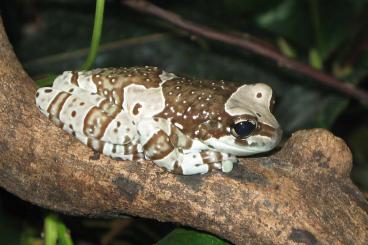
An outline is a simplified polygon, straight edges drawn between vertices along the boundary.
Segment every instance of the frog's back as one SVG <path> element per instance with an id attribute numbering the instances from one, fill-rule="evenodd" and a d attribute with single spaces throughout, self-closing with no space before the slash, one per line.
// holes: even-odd
<path id="1" fill-rule="evenodd" d="M 184 77 L 176 77 L 162 84 L 163 92 L 165 96 L 165 110 L 157 116 L 168 118 L 186 133 L 191 134 L 195 133 L 195 128 L 200 124 L 208 120 L 219 121 L 227 120 L 229 116 L 224 109 L 224 105 L 227 100 L 236 89 L 238 85 L 222 81 L 200 80 L 194 80 Z"/>
<path id="2" fill-rule="evenodd" d="M 133 67 L 125 68 L 127 67 L 115 68 L 100 68 L 92 70 L 75 72 L 75 71 L 65 73 L 61 75 L 59 80 L 76 85 L 81 88 L 103 96 L 109 99 L 109 101 L 120 107 L 122 106 L 124 99 L 124 88 L 132 84 L 141 85 L 147 88 L 154 88 L 160 86 L 160 80 L 159 76 L 162 72 L 159 68 L 146 66 L 144 67 Z M 54 83 L 54 87 L 57 80 L 57 78 Z"/>

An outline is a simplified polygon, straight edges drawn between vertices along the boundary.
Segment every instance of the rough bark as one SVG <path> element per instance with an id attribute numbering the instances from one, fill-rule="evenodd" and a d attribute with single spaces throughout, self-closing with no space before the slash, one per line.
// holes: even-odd
<path id="1" fill-rule="evenodd" d="M 284 244 L 288 243 L 327 244 L 368 244 L 368 204 L 362 195 L 349 178 L 352 160 L 350 151 L 343 141 L 324 129 L 299 131 L 288 140 L 281 150 L 267 156 L 243 159 L 229 175 L 217 172 L 200 176 L 178 176 L 163 171 L 148 161 L 131 162 L 125 161 L 116 161 L 103 156 L 98 160 L 91 160 L 92 151 L 58 128 L 52 125 L 50 121 L 40 114 L 34 103 L 35 84 L 27 75 L 17 60 L 0 23 L 0 186 L 23 199 L 44 207 L 73 215 L 97 216 L 110 217 L 126 214 L 152 218 L 162 221 L 176 222 L 210 232 L 237 244 Z"/>

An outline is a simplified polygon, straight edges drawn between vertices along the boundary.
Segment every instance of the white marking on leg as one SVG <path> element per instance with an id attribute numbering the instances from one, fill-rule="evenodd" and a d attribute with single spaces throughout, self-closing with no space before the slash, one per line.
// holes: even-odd
<path id="1" fill-rule="evenodd" d="M 177 149 L 175 149 L 172 151 L 167 155 L 164 158 L 155 160 L 153 162 L 158 165 L 158 166 L 163 167 L 168 170 L 171 171 L 174 169 L 174 165 L 176 161 L 181 161 L 180 156 L 181 154 L 178 153 Z"/>

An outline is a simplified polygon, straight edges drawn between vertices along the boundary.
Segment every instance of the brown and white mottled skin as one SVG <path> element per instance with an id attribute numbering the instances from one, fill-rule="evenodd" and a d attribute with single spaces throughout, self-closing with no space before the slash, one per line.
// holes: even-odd
<path id="1" fill-rule="evenodd" d="M 76 72 L 66 71 L 55 79 L 52 87 L 40 88 L 36 94 L 36 103 L 40 110 L 56 124 L 96 151 L 117 159 L 132 160 L 139 158 L 149 159 L 159 166 L 171 172 L 187 175 L 205 173 L 212 169 L 218 169 L 229 173 L 237 160 L 236 156 L 245 156 L 270 150 L 280 142 L 281 130 L 270 109 L 274 103 L 271 88 L 264 84 L 241 85 L 222 81 L 214 81 L 194 80 L 168 73 L 157 68 L 158 67 L 144 67 L 120 68 L 107 68 Z M 245 138 L 234 133 L 233 125 L 250 120 L 255 127 Z"/>

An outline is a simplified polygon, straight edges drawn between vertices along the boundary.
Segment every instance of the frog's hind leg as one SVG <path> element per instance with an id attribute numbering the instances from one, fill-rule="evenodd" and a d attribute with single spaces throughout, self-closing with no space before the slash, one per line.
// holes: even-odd
<path id="1" fill-rule="evenodd" d="M 109 142 L 104 141 L 86 137 L 87 136 L 78 134 L 74 135 L 83 143 L 94 150 L 96 152 L 101 153 L 105 155 L 110 157 L 115 160 L 134 160 L 143 159 L 144 157 L 143 153 L 142 146 L 139 144 L 128 143 L 123 145 L 119 144 L 113 144 Z"/>
<path id="2" fill-rule="evenodd" d="M 115 115 L 111 115 L 87 98 L 78 96 L 61 90 L 50 88 L 41 88 L 37 91 L 36 98 L 36 103 L 43 114 L 47 116 L 56 124 L 61 127 L 66 131 L 76 137 L 85 144 L 96 150 L 112 157 L 125 159 L 131 156 L 134 157 L 141 154 L 142 150 L 138 144 L 138 134 L 135 126 L 126 112 L 120 111 Z M 135 151 L 139 152 L 136 155 Z"/>
<path id="3" fill-rule="evenodd" d="M 52 88 L 53 89 L 64 91 L 70 94 L 83 98 L 88 103 L 96 105 L 107 113 L 112 116 L 116 115 L 121 110 L 122 106 L 121 103 L 116 102 L 121 100 L 117 97 L 119 97 L 115 92 L 110 95 L 106 95 L 97 90 L 98 82 L 94 81 L 94 78 L 99 70 L 97 69 L 95 70 L 78 72 L 72 71 L 67 71 L 60 75 L 54 80 Z"/>

